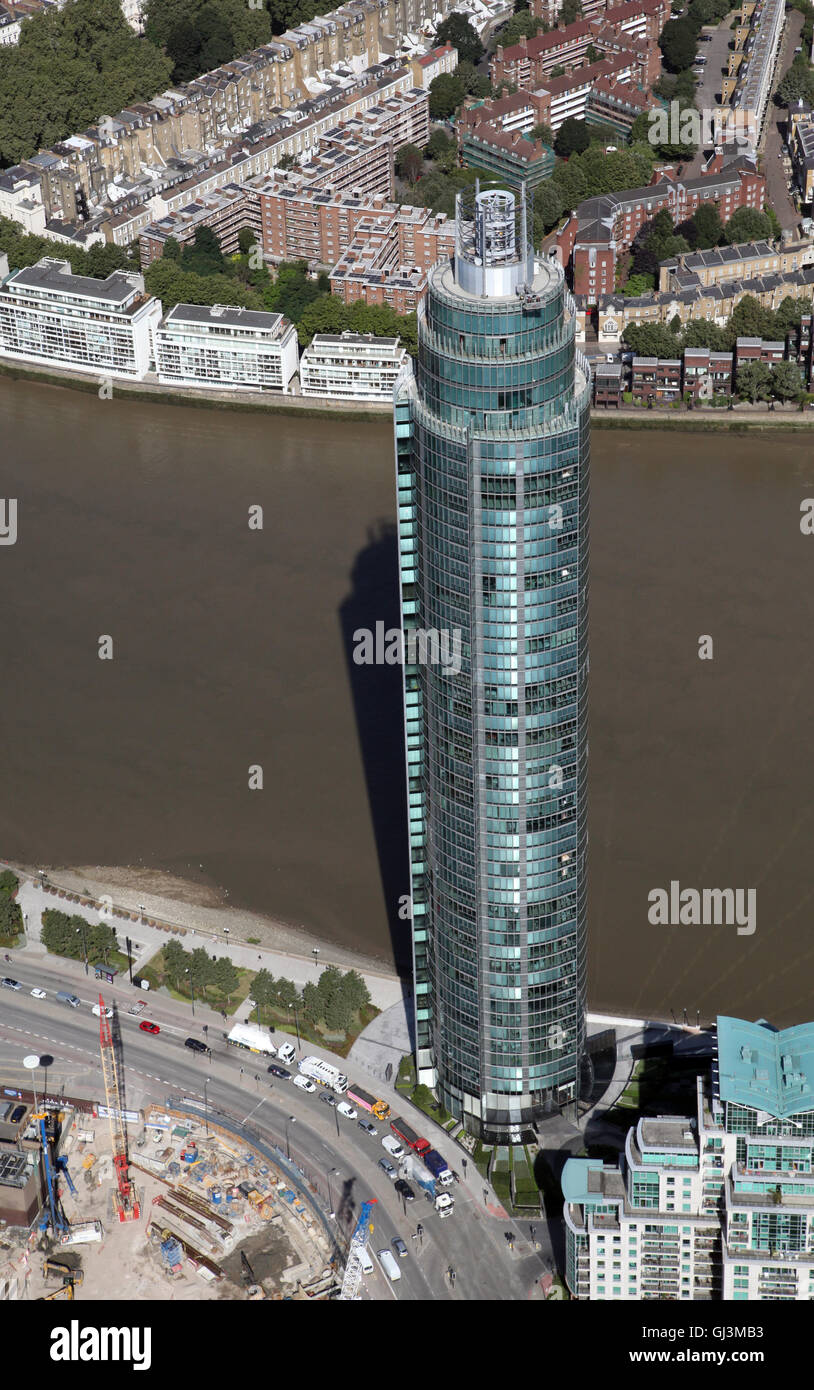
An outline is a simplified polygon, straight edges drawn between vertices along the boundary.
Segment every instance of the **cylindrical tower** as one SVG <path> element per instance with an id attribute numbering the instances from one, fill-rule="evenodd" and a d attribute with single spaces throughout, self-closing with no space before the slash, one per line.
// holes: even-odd
<path id="1" fill-rule="evenodd" d="M 587 624 L 589 368 L 575 348 L 575 311 L 558 264 L 535 262 L 525 230 L 531 220 L 523 196 L 489 191 L 457 204 L 456 256 L 433 267 L 420 313 L 417 368 L 404 374 L 395 393 L 402 611 L 406 642 L 405 699 L 418 1073 L 471 1131 L 494 1143 L 575 1099 L 584 1036 L 586 884 Z"/>

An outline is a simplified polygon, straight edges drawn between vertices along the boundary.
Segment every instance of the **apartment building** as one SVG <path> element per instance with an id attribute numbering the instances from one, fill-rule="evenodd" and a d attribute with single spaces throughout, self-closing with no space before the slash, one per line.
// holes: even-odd
<path id="1" fill-rule="evenodd" d="M 723 221 L 727 221 L 738 207 L 763 208 L 766 181 L 746 156 L 737 156 L 717 173 L 681 180 L 670 167 L 655 170 L 651 185 L 589 199 L 582 203 L 558 234 L 556 243 L 563 263 L 569 268 L 575 295 L 596 304 L 602 296 L 614 292 L 617 256 L 629 249 L 641 227 L 663 209 L 668 209 L 675 223 L 684 220 L 707 201 L 717 204 Z"/>
<path id="2" fill-rule="evenodd" d="M 359 223 L 365 218 L 396 215 L 399 206 L 380 194 L 364 197 L 354 193 L 334 192 L 324 189 L 308 187 L 305 179 L 300 179 L 300 187 L 280 181 L 265 185 L 258 196 L 261 225 L 261 242 L 264 254 L 275 260 L 291 260 L 304 259 L 310 263 L 332 267 L 351 243 Z"/>
<path id="3" fill-rule="evenodd" d="M 199 227 L 208 226 L 215 233 L 224 256 L 235 254 L 239 249 L 239 231 L 249 227 L 255 234 L 255 239 L 260 242 L 260 220 L 258 200 L 251 197 L 245 186 L 227 184 L 223 189 L 206 197 L 194 200 L 178 211 L 148 226 L 139 237 L 140 264 L 144 269 L 162 254 L 167 240 L 171 237 L 182 246 L 192 243 Z"/>
<path id="4" fill-rule="evenodd" d="M 345 332 L 340 335 L 316 334 L 300 358 L 300 388 L 304 396 L 332 397 L 357 401 L 382 401 L 391 399 L 397 378 L 407 361 L 407 352 L 398 338 L 386 338 Z"/>
<path id="5" fill-rule="evenodd" d="M 280 314 L 256 311 L 238 307 L 177 304 L 167 315 L 154 332 L 155 362 L 159 381 L 165 385 L 222 387 L 232 390 L 277 390 L 286 393 L 298 367 L 298 345 L 296 328 Z"/>
<path id="6" fill-rule="evenodd" d="M 591 1159 L 568 1159 L 562 1177 L 566 1234 L 566 1280 L 574 1298 L 597 1300 L 635 1300 L 813 1301 L 814 1293 L 814 1024 L 778 1030 L 766 1023 L 718 1017 L 709 1076 L 699 1077 L 694 1118 L 643 1118 L 629 1132 L 618 1167 Z"/>
<path id="7" fill-rule="evenodd" d="M 552 173 L 555 163 L 554 151 L 540 140 L 530 141 L 518 130 L 502 130 L 489 123 L 483 123 L 461 131 L 460 152 L 463 164 L 484 170 L 499 179 L 508 187 L 519 189 L 522 183 L 532 190 Z"/>
<path id="8" fill-rule="evenodd" d="M 331 292 L 348 304 L 361 300 L 369 304 L 385 304 L 401 314 L 414 312 L 426 288 L 428 271 L 439 259 L 452 256 L 454 249 L 454 225 L 443 213 L 433 214 L 427 209 L 402 206 L 394 216 L 365 217 L 358 222 L 352 242 L 330 272 Z"/>
<path id="9" fill-rule="evenodd" d="M 35 265 L 12 273 L 0 286 L 0 352 L 3 356 L 105 376 L 139 379 L 149 370 L 152 354 L 152 335 L 161 318 L 161 302 L 146 293 L 143 277 L 136 272 L 115 271 L 104 280 L 74 275 L 68 262 L 45 257 Z"/>
<path id="10" fill-rule="evenodd" d="M 595 307 L 586 299 L 577 299 L 578 339 L 583 342 L 587 319 L 595 318 L 599 342 L 616 341 L 627 326 L 644 323 L 667 323 L 677 317 L 683 326 L 694 320 L 707 320 L 723 327 L 741 299 L 748 295 L 767 309 L 777 310 L 785 297 L 811 296 L 814 289 L 814 266 L 808 265 L 795 271 L 743 280 L 728 280 L 708 288 L 700 287 L 684 291 L 654 292 L 639 296 L 612 295 L 602 298 Z"/>
<path id="11" fill-rule="evenodd" d="M 598 407 L 620 407 L 625 394 L 629 395 L 630 403 L 638 405 L 665 404 L 680 398 L 692 404 L 704 404 L 716 397 L 730 397 L 737 393 L 737 374 L 743 366 L 756 361 L 772 366 L 784 360 L 795 362 L 800 368 L 802 385 L 809 389 L 812 379 L 811 316 L 806 316 L 799 327 L 788 334 L 785 342 L 739 337 L 732 352 L 716 351 L 705 348 L 688 348 L 676 359 L 659 359 L 634 356 L 629 364 L 597 362 L 593 379 L 593 404 Z"/>
<path id="12" fill-rule="evenodd" d="M 738 18 L 739 22 L 734 32 L 734 45 L 728 56 L 728 66 L 722 82 L 720 107 L 717 116 L 723 125 L 731 121 L 733 128 L 740 128 L 755 149 L 762 135 L 767 110 L 774 83 L 781 46 L 785 19 L 785 0 L 743 0 Z"/>
<path id="13" fill-rule="evenodd" d="M 806 239 L 795 242 L 775 242 L 762 241 L 733 245 L 696 252 L 688 252 L 661 263 L 659 273 L 659 291 L 681 290 L 716 284 L 731 279 L 743 279 L 778 273 L 783 274 L 814 262 L 814 240 Z"/>
<path id="14" fill-rule="evenodd" d="M 625 51 L 629 53 L 641 80 L 648 85 L 659 75 L 660 62 L 657 38 L 671 11 L 667 0 L 642 0 L 642 4 L 627 4 L 607 9 L 604 14 L 531 38 L 522 38 L 517 44 L 504 48 L 499 44 L 488 66 L 493 87 L 505 83 L 523 90 L 533 90 L 546 85 L 554 70 L 561 67 L 568 74 L 588 62 L 591 49 L 604 56 Z"/>
<path id="15" fill-rule="evenodd" d="M 656 43 L 664 25 L 671 16 L 670 0 L 633 0 L 629 3 L 614 5 L 611 0 L 582 0 L 581 9 L 585 19 L 601 19 L 612 24 L 622 32 L 627 32 L 636 37 L 645 37 Z M 531 0 L 531 14 L 549 24 L 554 24 L 562 8 L 562 0 Z"/>
<path id="16" fill-rule="evenodd" d="M 809 205 L 814 201 L 814 111 L 809 110 L 789 110 L 788 115 L 789 143 L 795 179 L 802 203 Z"/>

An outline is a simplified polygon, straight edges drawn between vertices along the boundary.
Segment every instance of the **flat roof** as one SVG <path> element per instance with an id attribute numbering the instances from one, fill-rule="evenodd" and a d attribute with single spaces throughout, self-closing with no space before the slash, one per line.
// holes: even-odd
<path id="1" fill-rule="evenodd" d="M 179 303 L 168 314 L 165 321 L 200 323 L 216 326 L 238 326 L 246 328 L 261 328 L 274 331 L 282 322 L 283 316 L 278 313 L 259 311 L 233 306 L 207 306 Z"/>
<path id="2" fill-rule="evenodd" d="M 771 1116 L 782 1118 L 814 1109 L 814 1022 L 778 1030 L 763 1020 L 752 1022 L 720 1016 L 717 1021 L 719 1089 L 722 1100 L 766 1112 Z"/>

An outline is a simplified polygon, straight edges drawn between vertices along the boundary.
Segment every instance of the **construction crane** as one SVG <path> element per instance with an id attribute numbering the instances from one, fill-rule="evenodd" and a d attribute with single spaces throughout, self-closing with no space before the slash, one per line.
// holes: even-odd
<path id="1" fill-rule="evenodd" d="M 46 1181 L 48 1204 L 43 1210 L 39 1225 L 40 1230 L 46 1230 L 50 1224 L 54 1236 L 66 1233 L 69 1227 L 60 1203 L 56 1168 L 52 1158 L 51 1143 L 46 1126 L 47 1117 L 45 1112 L 40 1112 L 33 1117 L 39 1123 L 40 1137 Z"/>
<path id="2" fill-rule="evenodd" d="M 116 1058 L 111 1029 L 104 1000 L 100 993 L 99 1000 L 100 1026 L 100 1050 L 111 1136 L 113 1161 L 116 1174 L 117 1190 L 114 1196 L 114 1205 L 120 1222 L 137 1219 L 141 1213 L 134 1186 L 129 1177 L 126 1130 Z"/>
<path id="3" fill-rule="evenodd" d="M 377 1199 L 371 1199 L 362 1204 L 360 1215 L 351 1239 L 339 1301 L 351 1301 L 357 1299 L 362 1275 L 362 1255 L 367 1245 L 368 1238 L 374 1227 L 370 1218 L 373 1206 Z"/>

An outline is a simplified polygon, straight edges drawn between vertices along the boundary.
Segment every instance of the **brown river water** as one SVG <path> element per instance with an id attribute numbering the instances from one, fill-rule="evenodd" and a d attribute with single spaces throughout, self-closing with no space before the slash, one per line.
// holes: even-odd
<path id="1" fill-rule="evenodd" d="M 29 864 L 143 866 L 228 888 L 229 900 L 386 961 L 404 957 L 408 933 L 398 918 L 398 895 L 407 894 L 399 674 L 396 667 L 356 667 L 348 660 L 356 627 L 398 626 L 392 439 L 390 425 L 218 412 L 87 396 L 36 384 L 0 381 L 0 492 L 18 499 L 18 542 L 0 549 L 5 656 L 1 710 L 0 857 Z M 596 431 L 592 460 L 590 770 L 590 1006 L 627 1014 L 734 1013 L 788 1025 L 814 1016 L 814 539 L 800 532 L 800 501 L 814 494 L 814 447 L 806 437 Z M 739 936 L 736 925 L 650 925 L 647 894 L 676 880 L 685 888 L 756 889 L 756 931 Z M 249 507 L 263 506 L 263 530 L 248 528 Z M 263 790 L 249 790 L 249 767 L 262 766 Z M 698 659 L 699 638 L 713 638 L 713 660 Z M 113 639 L 113 661 L 97 656 L 102 636 Z"/>

